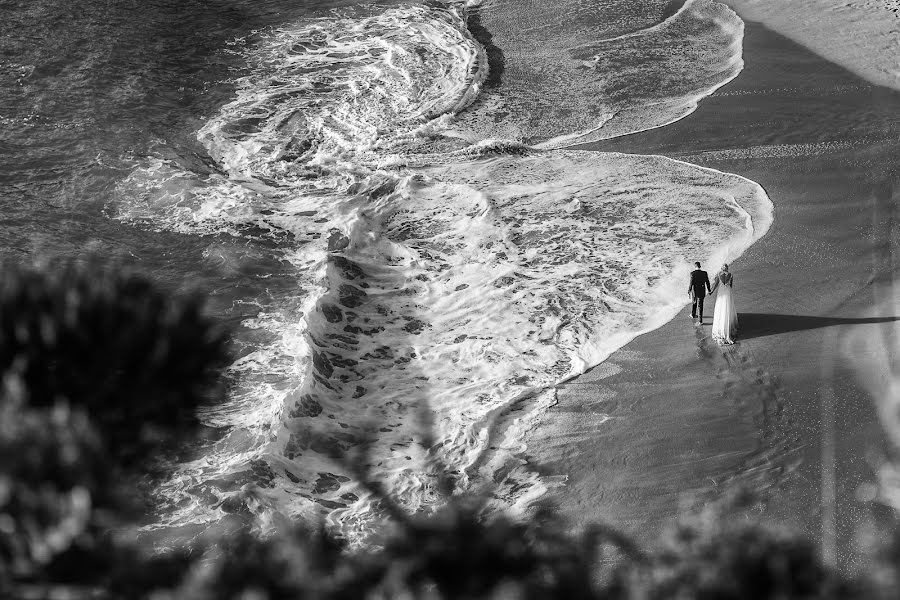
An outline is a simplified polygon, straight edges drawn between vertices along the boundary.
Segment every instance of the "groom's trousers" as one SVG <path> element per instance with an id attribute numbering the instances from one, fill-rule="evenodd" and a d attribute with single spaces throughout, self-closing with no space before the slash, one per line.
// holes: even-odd
<path id="1" fill-rule="evenodd" d="M 695 294 L 693 297 L 691 316 L 696 319 L 698 310 L 699 308 L 699 316 L 702 320 L 703 312 L 704 296 L 699 296 Z"/>

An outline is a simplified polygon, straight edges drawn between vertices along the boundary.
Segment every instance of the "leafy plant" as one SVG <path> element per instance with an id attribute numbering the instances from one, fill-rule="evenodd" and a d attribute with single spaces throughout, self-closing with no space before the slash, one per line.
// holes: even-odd
<path id="1" fill-rule="evenodd" d="M 60 401 L 85 410 L 111 450 L 125 462 L 146 452 L 146 444 L 155 444 L 161 437 L 192 432 L 196 425 L 195 408 L 219 386 L 219 369 L 226 364 L 225 337 L 202 312 L 199 297 L 169 297 L 146 278 L 121 265 L 105 265 L 95 258 L 84 262 L 56 261 L 28 268 L 10 264 L 3 265 L 0 283 L 0 373 L 17 375 L 27 391 L 28 404 L 50 408 Z"/>
<path id="2" fill-rule="evenodd" d="M 138 512 L 127 487 L 160 440 L 178 438 L 195 430 L 194 408 L 216 389 L 225 359 L 225 337 L 203 314 L 197 298 L 173 299 L 133 271 L 92 261 L 49 263 L 29 268 L 6 265 L 0 288 L 0 576 L 0 597 L 123 600 L 219 600 L 494 599 L 725 600 L 825 598 L 885 598 L 896 593 L 900 552 L 888 547 L 882 565 L 852 585 L 822 563 L 810 541 L 726 510 L 708 509 L 682 517 L 658 546 L 644 549 L 611 527 L 597 525 L 575 535 L 547 508 L 523 519 L 485 514 L 485 498 L 455 495 L 452 477 L 433 459 L 436 486 L 447 504 L 432 514 L 407 515 L 366 471 L 366 444 L 341 459 L 382 509 L 389 524 L 375 547 L 353 552 L 322 530 L 288 527 L 265 539 L 252 534 L 247 522 L 233 533 L 208 535 L 192 546 L 153 556 L 126 529 Z M 429 412 L 421 410 L 422 446 L 431 448 Z"/>

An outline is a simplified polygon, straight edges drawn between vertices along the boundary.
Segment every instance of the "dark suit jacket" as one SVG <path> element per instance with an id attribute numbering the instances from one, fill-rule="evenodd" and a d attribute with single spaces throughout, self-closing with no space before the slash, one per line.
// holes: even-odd
<path id="1" fill-rule="evenodd" d="M 702 298 L 706 296 L 707 290 L 710 289 L 710 284 L 707 272 L 699 269 L 691 272 L 689 291 L 696 297 Z"/>

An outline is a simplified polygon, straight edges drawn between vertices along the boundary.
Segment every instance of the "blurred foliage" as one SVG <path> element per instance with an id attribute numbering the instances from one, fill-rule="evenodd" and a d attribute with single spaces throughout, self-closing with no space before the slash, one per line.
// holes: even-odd
<path id="1" fill-rule="evenodd" d="M 741 511 L 737 499 L 727 499 L 706 507 L 701 512 L 684 514 L 662 539 L 660 545 L 644 564 L 630 565 L 620 571 L 620 588 L 628 592 L 622 597 L 652 599 L 685 598 L 710 598 L 736 600 L 749 600 L 761 598 L 851 598 L 855 596 L 850 586 L 835 572 L 824 566 L 813 544 L 794 532 L 762 522 Z"/>
<path id="2" fill-rule="evenodd" d="M 76 578 L 84 562 L 81 558 L 74 564 L 67 564 L 67 558 L 76 553 L 82 556 L 93 553 L 100 546 L 107 530 L 117 524 L 116 516 L 126 505 L 117 496 L 99 436 L 83 413 L 69 411 L 64 404 L 49 409 L 23 410 L 21 387 L 8 385 L 0 403 L 0 578 L 14 577 L 26 580 L 54 572 L 72 571 Z"/>
<path id="3" fill-rule="evenodd" d="M 49 407 L 61 401 L 85 410 L 111 450 L 124 462 L 144 453 L 162 436 L 194 431 L 196 406 L 211 395 L 220 381 L 219 370 L 226 365 L 225 337 L 202 313 L 199 297 L 169 297 L 151 282 L 123 265 L 106 266 L 95 258 L 84 261 L 56 261 L 29 268 L 5 263 L 0 280 L 0 373 L 17 375 L 25 386 L 29 405 Z"/>
<path id="4" fill-rule="evenodd" d="M 521 520 L 485 514 L 485 498 L 453 496 L 450 476 L 440 478 L 439 487 L 448 499 L 444 507 L 429 515 L 406 515 L 365 471 L 365 449 L 343 460 L 393 521 L 376 546 L 353 552 L 323 531 L 288 526 L 265 539 L 251 533 L 249 523 L 228 534 L 207 534 L 190 547 L 153 555 L 128 531 L 139 511 L 131 482 L 145 465 L 140 458 L 161 441 L 193 430 L 195 406 L 216 389 L 218 373 L 225 360 L 225 339 L 202 314 L 197 299 L 172 299 L 135 273 L 90 262 L 50 264 L 33 268 L 4 267 L 0 297 L 0 598 L 155 600 L 551 599 L 661 600 L 666 599 L 728 600 L 825 598 L 885 598 L 897 595 L 900 544 L 885 549 L 882 562 L 857 581 L 849 582 L 823 564 L 810 542 L 746 517 L 709 509 L 684 516 L 655 547 L 644 549 L 613 528 L 597 525 L 575 535 L 547 509 Z"/>

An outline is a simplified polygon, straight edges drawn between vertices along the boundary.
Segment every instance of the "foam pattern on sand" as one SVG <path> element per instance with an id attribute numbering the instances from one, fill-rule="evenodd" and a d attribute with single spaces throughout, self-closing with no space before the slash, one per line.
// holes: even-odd
<path id="1" fill-rule="evenodd" d="M 173 481 L 167 492 L 219 498 L 208 518 L 227 508 L 218 494 L 242 488 L 249 480 L 264 483 L 253 502 L 294 517 L 313 515 L 315 503 L 331 510 L 331 519 L 349 533 L 372 526 L 373 508 L 349 474 L 332 459 L 370 438 L 371 471 L 407 508 L 420 509 L 434 502 L 434 483 L 427 454 L 418 444 L 423 417 L 433 426 L 438 446 L 432 451 L 455 475 L 461 488 L 492 478 L 501 467 L 510 475 L 497 493 L 508 506 L 541 490 L 541 481 L 513 467 L 535 412 L 552 400 L 552 386 L 596 364 L 638 334 L 663 324 L 682 306 L 685 256 L 716 262 L 733 258 L 766 230 L 769 205 L 763 190 L 745 179 L 662 158 L 561 151 L 533 152 L 420 167 L 416 173 L 395 177 L 377 176 L 357 185 L 354 216 L 346 221 L 345 235 L 316 250 L 322 255 L 313 281 L 319 292 L 278 315 L 261 314 L 253 325 L 279 332 L 280 341 L 240 360 L 233 369 L 245 371 L 245 386 L 258 371 L 257 386 L 211 414 L 211 424 L 239 426 L 196 464 L 184 467 L 190 478 Z"/>
<path id="2" fill-rule="evenodd" d="M 278 263 L 295 278 L 295 288 L 274 298 L 261 289 L 256 313 L 236 335 L 242 349 L 230 372 L 234 385 L 228 400 L 203 412 L 204 421 L 225 431 L 158 488 L 162 507 L 155 527 L 197 527 L 236 512 L 254 512 L 261 526 L 277 526 L 281 518 L 325 519 L 355 541 L 374 529 L 379 509 L 337 457 L 366 448 L 369 471 L 409 510 L 427 510 L 436 502 L 433 468 L 444 464 L 464 490 L 492 484 L 498 506 L 523 507 L 544 489 L 540 477 L 522 466 L 526 435 L 554 398 L 553 385 L 583 372 L 638 335 L 668 321 L 683 304 L 687 261 L 733 259 L 764 233 L 771 221 L 771 205 L 761 187 L 743 178 L 660 157 L 537 149 L 519 139 L 492 136 L 488 126 L 471 139 L 459 135 L 480 109 L 473 105 L 486 80 L 486 53 L 465 28 L 470 16 L 465 6 L 413 3 L 389 7 L 356 7 L 312 17 L 267 33 L 245 56 L 252 72 L 235 82 L 235 96 L 197 132 L 215 168 L 202 174 L 175 158 L 144 159 L 121 183 L 113 215 L 126 222 L 192 235 L 236 237 Z M 677 13 L 632 35 L 594 43 L 582 31 L 577 70 L 589 85 L 618 68 L 629 88 L 601 87 L 598 104 L 618 105 L 637 99 L 628 118 L 614 117 L 616 133 L 661 125 L 740 69 L 740 24 L 725 7 L 705 0 L 691 0 Z M 577 122 L 551 109 L 528 139 L 580 135 Z M 632 63 L 643 49 L 653 65 L 653 84 L 639 94 Z M 661 69 L 672 71 L 670 85 L 659 95 Z"/>

